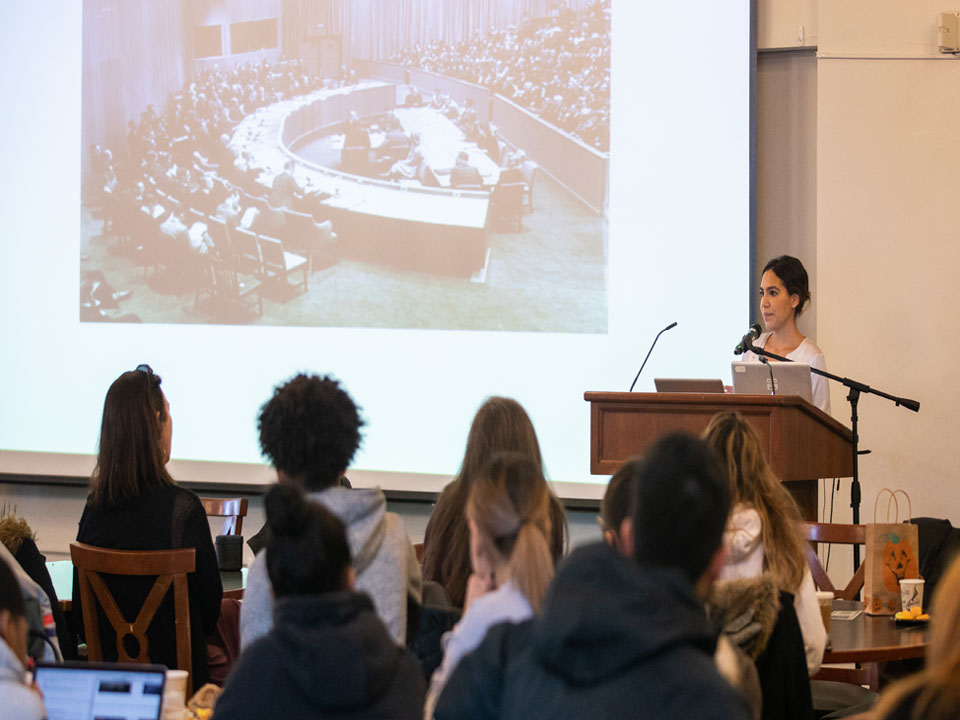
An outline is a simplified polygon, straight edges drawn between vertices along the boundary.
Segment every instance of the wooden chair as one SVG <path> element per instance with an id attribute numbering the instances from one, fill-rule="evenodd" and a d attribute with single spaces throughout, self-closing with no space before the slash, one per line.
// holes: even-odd
<path id="1" fill-rule="evenodd" d="M 228 226 L 227 230 L 232 250 L 232 259 L 234 268 L 238 271 L 259 276 L 263 276 L 263 266 L 257 234 L 239 226 L 232 228 Z"/>
<path id="2" fill-rule="evenodd" d="M 192 696 L 192 657 L 187 575 L 195 571 L 195 548 L 160 551 L 123 551 L 99 548 L 79 543 L 70 543 L 71 557 L 78 574 L 88 657 L 92 661 L 103 661 L 103 649 L 101 645 L 97 607 L 102 608 L 116 634 L 117 657 L 119 662 L 151 663 L 147 631 L 172 584 L 175 613 L 177 668 L 187 671 L 187 697 Z M 155 576 L 156 580 L 135 619 L 131 621 L 125 618 L 101 574 L 127 576 Z M 134 656 L 129 654 L 123 642 L 128 637 L 133 637 L 140 651 Z"/>
<path id="3" fill-rule="evenodd" d="M 212 215 L 206 217 L 207 231 L 214 245 L 214 251 L 218 257 L 224 258 L 228 258 L 230 253 L 230 245 L 226 223 L 223 219 Z"/>
<path id="4" fill-rule="evenodd" d="M 309 272 L 316 270 L 314 260 L 315 256 L 318 265 L 325 267 L 333 264 L 337 235 L 332 229 L 332 222 L 328 220 L 321 222 L 316 222 L 312 215 L 291 210 L 286 210 L 285 234 L 283 236 L 284 246 L 300 254 L 307 256 L 309 263 Z"/>
<path id="5" fill-rule="evenodd" d="M 262 235 L 259 237 L 261 255 L 263 262 L 263 268 L 265 276 L 279 281 L 283 286 L 292 287 L 289 282 L 289 275 L 297 271 L 302 271 L 303 279 L 302 285 L 304 294 L 307 292 L 308 270 L 308 263 L 306 257 L 285 250 L 281 240 Z"/>
<path id="6" fill-rule="evenodd" d="M 222 498 L 200 497 L 201 502 L 208 517 L 221 517 L 226 518 L 221 529 L 221 535 L 242 535 L 242 522 L 248 511 L 248 498 Z"/>
<path id="7" fill-rule="evenodd" d="M 508 183 L 496 186 L 491 194 L 491 211 L 495 220 L 512 222 L 516 223 L 518 232 L 522 230 L 523 199 L 525 183 Z"/>
<path id="8" fill-rule="evenodd" d="M 857 600 L 863 588 L 865 568 L 862 562 L 846 586 L 841 590 L 836 589 L 821 563 L 816 550 L 816 543 L 840 544 L 844 545 L 865 544 L 865 525 L 856 525 L 819 523 L 802 523 L 802 532 L 808 543 L 806 550 L 807 559 L 815 585 L 818 590 L 833 592 L 837 598 L 848 600 Z M 822 667 L 812 679 L 816 681 L 833 681 L 868 687 L 875 692 L 879 685 L 879 665 L 875 663 L 865 663 L 862 667 L 852 668 Z"/>
<path id="9" fill-rule="evenodd" d="M 830 580 L 817 555 L 815 543 L 843 544 L 850 545 L 865 545 L 865 525 L 830 524 L 826 523 L 802 523 L 802 532 L 809 543 L 806 549 L 807 559 L 817 590 L 834 592 L 836 597 L 847 600 L 857 600 L 864 585 L 865 568 L 862 562 L 852 577 L 843 590 L 837 590 Z"/>

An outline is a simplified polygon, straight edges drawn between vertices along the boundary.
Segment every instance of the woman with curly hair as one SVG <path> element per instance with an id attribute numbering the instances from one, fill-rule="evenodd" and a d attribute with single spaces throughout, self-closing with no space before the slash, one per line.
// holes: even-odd
<path id="1" fill-rule="evenodd" d="M 729 555 L 720 580 L 757 577 L 766 571 L 772 575 L 779 589 L 795 595 L 795 608 L 803 639 L 808 671 L 811 676 L 819 669 L 826 643 L 826 634 L 816 597 L 816 590 L 806 559 L 804 541 L 800 531 L 801 515 L 795 501 L 773 472 L 765 460 L 757 434 L 745 419 L 737 412 L 724 412 L 713 416 L 702 438 L 717 454 L 727 469 L 734 501 L 724 537 Z"/>
<path id="2" fill-rule="evenodd" d="M 161 378 L 147 365 L 140 365 L 136 370 L 123 373 L 108 389 L 104 404 L 97 463 L 90 481 L 90 492 L 79 525 L 76 541 L 97 547 L 124 550 L 163 550 L 194 547 L 196 554 L 196 571 L 188 576 L 192 653 L 193 687 L 200 687 L 210 679 L 205 638 L 214 632 L 221 612 L 222 583 L 207 517 L 199 498 L 192 492 L 178 486 L 165 467 L 171 454 L 172 422 L 169 405 L 161 388 Z M 150 662 L 177 667 L 176 637 L 172 601 L 169 597 L 147 631 Z M 112 578 L 106 582 L 125 617 L 135 618 L 153 584 L 153 578 Z M 106 661 L 117 660 L 115 633 L 104 615 L 99 624 L 101 644 Z M 75 617 L 81 618 L 79 581 L 75 570 L 73 592 Z"/>
<path id="3" fill-rule="evenodd" d="M 386 498 L 379 488 L 353 489 L 342 485 L 343 476 L 361 441 L 361 429 L 364 423 L 350 395 L 333 378 L 301 374 L 276 387 L 272 396 L 260 409 L 258 425 L 261 450 L 276 470 L 279 482 L 293 484 L 306 492 L 308 500 L 320 503 L 342 521 L 346 527 L 357 578 L 357 589 L 369 593 L 376 610 L 397 642 L 404 643 L 406 638 L 408 597 L 418 603 L 422 600 L 420 567 L 401 518 L 396 513 L 386 512 Z M 274 621 L 274 599 L 266 566 L 265 553 L 260 551 L 250 568 L 241 611 L 241 643 L 244 648 L 271 629 Z"/>
<path id="4" fill-rule="evenodd" d="M 508 451 L 520 453 L 530 458 L 542 472 L 541 454 L 536 434 L 529 416 L 517 401 L 503 397 L 489 397 L 477 411 L 468 436 L 464 457 L 458 475 L 442 491 L 426 528 L 424 538 L 423 570 L 424 580 L 437 582 L 443 586 L 452 605 L 463 608 L 471 569 L 470 558 L 470 538 L 465 510 L 474 482 L 495 453 Z M 549 543 L 554 563 L 558 562 L 564 552 L 567 527 L 563 508 L 556 496 L 548 490 L 551 526 Z"/>

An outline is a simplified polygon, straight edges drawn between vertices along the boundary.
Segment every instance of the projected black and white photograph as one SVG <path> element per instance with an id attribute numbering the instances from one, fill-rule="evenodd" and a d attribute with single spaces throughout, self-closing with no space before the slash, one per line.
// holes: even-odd
<path id="1" fill-rule="evenodd" d="M 83 0 L 82 165 L 79 314 L 81 321 L 594 333 L 607 333 L 607 210 L 610 139 L 611 0 Z"/>

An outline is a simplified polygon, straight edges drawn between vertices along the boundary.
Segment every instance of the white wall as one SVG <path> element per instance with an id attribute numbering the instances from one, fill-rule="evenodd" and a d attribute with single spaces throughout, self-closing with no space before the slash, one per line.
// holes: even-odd
<path id="1" fill-rule="evenodd" d="M 922 407 L 917 415 L 876 397 L 864 397 L 860 406 L 862 447 L 874 451 L 861 462 L 864 491 L 863 517 L 872 519 L 874 499 L 880 487 L 904 487 L 913 498 L 913 514 L 947 518 L 960 526 L 960 493 L 956 488 L 960 451 L 951 434 L 960 406 L 960 384 L 955 375 L 960 344 L 956 311 L 960 298 L 956 270 L 960 263 L 960 201 L 960 60 L 936 57 L 936 21 L 944 3 L 929 0 L 849 1 L 819 4 L 817 228 L 817 252 L 819 307 L 817 339 L 826 352 L 830 369 L 892 393 L 920 400 Z M 835 415 L 846 421 L 844 394 L 835 388 L 831 399 Z M 895 59 L 854 59 L 886 55 Z"/>
<path id="2" fill-rule="evenodd" d="M 921 401 L 918 415 L 879 398 L 865 396 L 860 403 L 861 447 L 873 452 L 860 460 L 864 492 L 861 518 L 871 519 L 878 489 L 902 487 L 912 495 L 914 516 L 945 517 L 960 526 L 960 493 L 954 488 L 960 452 L 950 433 L 960 405 L 960 384 L 953 376 L 960 347 L 954 310 L 960 299 L 955 269 L 960 263 L 960 223 L 955 212 L 960 206 L 960 59 L 941 57 L 936 50 L 937 14 L 951 8 L 930 0 L 863 0 L 823 3 L 812 0 L 760 0 L 759 47 L 789 47 L 789 31 L 801 22 L 812 22 L 817 42 L 815 184 L 766 189 L 772 197 L 789 191 L 816 193 L 816 234 L 812 241 L 803 232 L 789 237 L 800 238 L 802 257 L 815 257 L 817 316 L 815 326 L 805 328 L 826 351 L 829 369 L 886 391 Z M 835 387 L 831 398 L 834 415 L 847 424 L 850 419 L 844 391 Z M 843 481 L 837 504 L 837 520 L 849 521 L 849 481 Z M 770 255 L 777 249 L 778 238 L 768 236 L 757 243 Z M 775 172 L 765 176 L 780 184 Z"/>

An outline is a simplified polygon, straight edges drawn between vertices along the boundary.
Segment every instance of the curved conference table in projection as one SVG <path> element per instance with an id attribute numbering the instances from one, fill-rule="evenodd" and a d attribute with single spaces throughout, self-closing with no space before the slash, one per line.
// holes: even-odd
<path id="1" fill-rule="evenodd" d="M 320 90 L 261 108 L 239 123 L 229 144 L 235 152 L 249 151 L 252 165 L 262 170 L 258 181 L 268 187 L 290 157 L 296 159 L 295 177 L 308 193 L 318 193 L 327 216 L 339 237 L 342 258 L 411 270 L 468 277 L 484 269 L 487 256 L 486 224 L 490 201 L 488 192 L 425 187 L 414 181 L 384 181 L 356 175 L 297 156 L 297 148 L 324 134 L 336 134 L 352 111 L 365 118 L 395 109 L 397 102 L 397 85 L 381 82 L 365 82 L 350 87 Z M 471 157 L 481 168 L 485 184 L 495 184 L 498 170 L 471 150 Z M 455 149 L 449 144 L 434 161 L 444 163 Z M 428 146 L 423 153 L 430 160 Z"/>
<path id="2" fill-rule="evenodd" d="M 437 91 L 449 95 L 453 100 L 462 105 L 471 100 L 481 122 L 488 120 L 496 126 L 499 135 L 515 148 L 523 149 L 529 158 L 538 164 L 540 169 L 597 214 L 606 213 L 608 190 L 609 154 L 594 148 L 499 94 L 492 93 L 488 88 L 465 81 L 390 62 L 357 59 L 354 64 L 361 76 L 416 87 L 426 93 Z"/>

